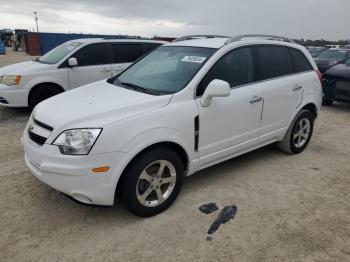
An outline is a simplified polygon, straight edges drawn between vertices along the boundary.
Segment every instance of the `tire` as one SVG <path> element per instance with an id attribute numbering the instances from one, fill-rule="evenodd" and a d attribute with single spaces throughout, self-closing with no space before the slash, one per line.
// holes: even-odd
<path id="1" fill-rule="evenodd" d="M 54 85 L 49 84 L 45 84 L 38 87 L 37 87 L 32 91 L 31 92 L 29 96 L 28 103 L 30 109 L 33 110 L 36 105 L 41 102 L 51 97 L 63 92 L 62 89 Z"/>
<path id="2" fill-rule="evenodd" d="M 314 121 L 315 117 L 314 114 L 307 110 L 301 110 L 296 116 L 293 121 L 288 130 L 283 140 L 278 143 L 279 148 L 284 152 L 291 154 L 298 154 L 302 152 L 307 146 L 311 138 L 313 133 Z"/>
<path id="3" fill-rule="evenodd" d="M 322 105 L 329 106 L 331 106 L 334 102 L 334 100 L 323 97 L 322 101 Z"/>
<path id="4" fill-rule="evenodd" d="M 168 208 L 176 199 L 182 187 L 184 176 L 184 165 L 178 154 L 172 150 L 163 147 L 159 147 L 146 152 L 141 155 L 131 162 L 125 174 L 121 186 L 117 186 L 121 190 L 120 195 L 122 204 L 131 212 L 136 216 L 145 217 L 153 216 L 162 212 Z M 161 166 L 165 166 L 162 173 L 160 171 Z M 163 198 L 159 198 L 159 194 L 162 194 Z"/>

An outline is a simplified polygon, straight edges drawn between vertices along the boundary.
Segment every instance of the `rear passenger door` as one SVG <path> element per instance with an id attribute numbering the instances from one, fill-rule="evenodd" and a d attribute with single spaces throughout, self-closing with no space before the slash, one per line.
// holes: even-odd
<path id="1" fill-rule="evenodd" d="M 113 58 L 112 67 L 113 70 L 112 73 L 113 76 L 118 74 L 131 64 L 131 63 L 135 61 L 142 56 L 143 52 L 143 48 L 142 43 L 112 43 Z"/>
<path id="2" fill-rule="evenodd" d="M 118 42 L 120 43 L 112 43 L 113 57 L 113 62 L 112 66 L 113 70 L 113 76 L 118 74 L 135 61 L 145 54 L 152 51 L 152 50 L 161 45 L 162 44 L 154 43 L 139 43 L 135 42 L 127 43 L 122 43 Z"/>
<path id="3" fill-rule="evenodd" d="M 258 78 L 261 82 L 261 86 L 263 89 L 264 97 L 263 115 L 262 115 L 260 136 L 262 142 L 270 140 L 280 135 L 288 126 L 289 122 L 302 98 L 302 88 L 299 77 L 294 75 L 292 58 L 287 47 L 275 45 L 258 45 L 255 47 L 257 58 L 258 70 Z"/>
<path id="4" fill-rule="evenodd" d="M 69 78 L 70 88 L 74 88 L 77 87 L 111 77 L 112 68 L 111 65 L 111 51 L 109 43 L 97 43 L 93 44 L 90 44 L 79 49 L 76 53 L 71 56 L 76 58 L 79 65 L 68 69 L 68 74 Z"/>

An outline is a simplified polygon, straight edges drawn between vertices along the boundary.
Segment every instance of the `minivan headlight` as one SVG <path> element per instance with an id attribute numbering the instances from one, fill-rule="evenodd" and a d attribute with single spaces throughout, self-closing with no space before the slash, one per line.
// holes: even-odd
<path id="1" fill-rule="evenodd" d="M 3 84 L 10 86 L 14 85 L 18 85 L 21 79 L 21 75 L 3 75 L 5 76 L 0 76 L 0 83 Z"/>
<path id="2" fill-rule="evenodd" d="M 89 153 L 100 134 L 103 129 L 92 129 L 86 128 L 84 129 L 77 129 L 67 130 L 63 132 L 56 138 L 52 144 L 58 146 L 62 154 L 69 155 L 85 155 L 89 154 Z"/>

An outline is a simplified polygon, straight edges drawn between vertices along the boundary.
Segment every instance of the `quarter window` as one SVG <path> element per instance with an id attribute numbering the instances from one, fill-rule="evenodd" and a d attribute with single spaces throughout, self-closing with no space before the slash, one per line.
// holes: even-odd
<path id="1" fill-rule="evenodd" d="M 76 52 L 72 57 L 76 58 L 78 62 L 78 66 L 90 66 L 95 65 L 110 64 L 111 62 L 110 52 L 110 48 L 108 44 L 103 43 L 99 43 L 97 44 L 91 44 L 87 46 L 84 47 Z"/>
<path id="2" fill-rule="evenodd" d="M 264 80 L 283 76 L 288 75 L 293 73 L 292 66 L 291 58 L 288 51 L 286 47 L 278 46 L 258 46 L 256 47 L 258 58 L 259 80 Z"/>
<path id="3" fill-rule="evenodd" d="M 204 78 L 199 85 L 197 89 L 197 96 L 201 96 L 210 82 L 215 79 L 223 80 L 229 83 L 232 88 L 251 83 L 255 81 L 254 72 L 254 62 L 252 49 L 249 47 L 245 47 L 243 48 L 235 49 L 222 57 L 210 70 Z"/>
<path id="4" fill-rule="evenodd" d="M 294 73 L 299 73 L 308 71 L 312 70 L 312 68 L 310 64 L 304 54 L 300 51 L 296 49 L 290 48 L 290 53 L 292 58 L 293 64 Z"/>

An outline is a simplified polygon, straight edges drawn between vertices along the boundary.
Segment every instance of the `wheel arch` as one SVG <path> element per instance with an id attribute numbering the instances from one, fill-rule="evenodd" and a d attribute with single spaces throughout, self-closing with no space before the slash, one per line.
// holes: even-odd
<path id="1" fill-rule="evenodd" d="M 316 119 L 318 115 L 318 109 L 316 105 L 317 104 L 312 103 L 308 103 L 304 105 L 301 109 L 302 110 L 307 110 L 311 112 L 315 117 Z"/>
<path id="2" fill-rule="evenodd" d="M 189 167 L 190 163 L 190 158 L 185 148 L 178 143 L 173 141 L 164 141 L 160 142 L 157 142 L 150 145 L 149 145 L 141 150 L 140 150 L 135 154 L 131 158 L 123 169 L 123 170 L 117 182 L 115 192 L 114 203 L 117 197 L 118 199 L 122 190 L 120 188 L 123 184 L 123 182 L 125 178 L 125 175 L 130 166 L 131 166 L 136 159 L 146 152 L 160 147 L 167 148 L 171 149 L 179 155 L 184 165 L 186 171 Z"/>
<path id="3" fill-rule="evenodd" d="M 65 89 L 60 85 L 54 82 L 46 81 L 48 82 L 44 82 L 38 83 L 33 86 L 32 87 L 29 92 L 28 95 L 27 102 L 29 106 L 29 103 L 31 96 L 36 89 L 42 86 L 49 85 L 55 86 L 61 90 L 63 92 L 65 92 Z"/>

